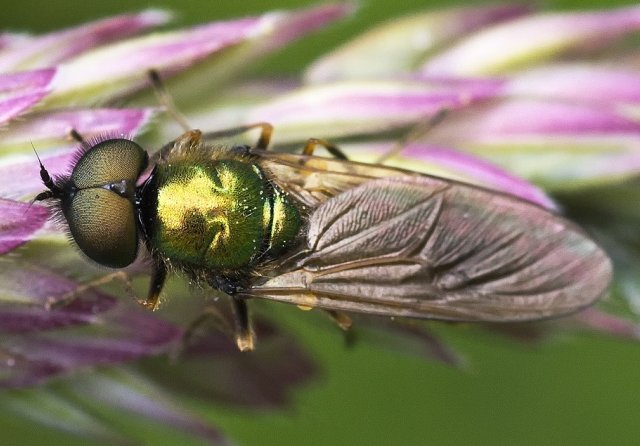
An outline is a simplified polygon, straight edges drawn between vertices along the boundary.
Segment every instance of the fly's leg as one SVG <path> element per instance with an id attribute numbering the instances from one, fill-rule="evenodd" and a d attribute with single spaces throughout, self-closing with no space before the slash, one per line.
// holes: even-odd
<path id="1" fill-rule="evenodd" d="M 181 341 L 171 353 L 170 356 L 173 361 L 177 360 L 198 335 L 201 328 L 207 323 L 212 323 L 215 328 L 230 338 L 234 338 L 234 330 L 230 324 L 227 316 L 220 311 L 220 309 L 213 305 L 209 305 L 204 308 L 199 316 L 190 323 L 185 330 Z"/>
<path id="2" fill-rule="evenodd" d="M 346 314 L 342 312 L 334 310 L 325 310 L 326 314 L 328 314 L 331 319 L 337 324 L 339 328 L 346 332 L 350 330 L 352 326 L 352 319 Z"/>
<path id="3" fill-rule="evenodd" d="M 166 110 L 169 114 L 183 129 L 185 133 L 175 140 L 168 143 L 155 153 L 151 159 L 151 165 L 160 160 L 166 159 L 174 151 L 178 152 L 190 148 L 186 146 L 200 144 L 202 133 L 198 130 L 194 130 L 185 117 L 178 109 L 175 104 L 172 97 L 166 89 L 158 71 L 152 68 L 148 73 L 149 80 L 152 85 L 158 101 Z"/>
<path id="4" fill-rule="evenodd" d="M 309 138 L 302 151 L 302 155 L 307 156 L 313 156 L 316 150 L 319 146 L 323 148 L 336 159 L 341 160 L 348 161 L 348 157 L 346 155 L 339 147 L 324 139 L 316 138 Z M 333 192 L 329 189 L 317 186 L 312 188 L 308 188 L 307 190 L 322 194 L 329 196 L 333 196 Z M 298 161 L 301 166 L 305 165 L 308 159 L 301 157 Z M 349 164 L 344 165 L 348 173 L 352 168 Z"/>
<path id="5" fill-rule="evenodd" d="M 325 309 L 324 313 L 328 315 L 345 334 L 345 339 L 348 345 L 352 344 L 354 339 L 352 328 L 353 322 L 351 318 L 346 313 L 339 311 L 335 310 Z M 298 308 L 304 311 L 309 311 L 313 309 L 313 307 L 303 306 L 298 305 Z"/>
<path id="6" fill-rule="evenodd" d="M 247 305 L 245 299 L 238 297 L 232 297 L 232 306 L 235 323 L 235 337 L 236 343 L 240 351 L 252 351 L 255 346 L 255 333 L 251 322 Z"/>
<path id="7" fill-rule="evenodd" d="M 307 142 L 303 149 L 303 155 L 310 156 L 314 154 L 315 149 L 319 146 L 323 147 L 333 156 L 338 159 L 343 160 L 348 160 L 347 156 L 335 145 L 331 143 L 324 139 L 314 138 L 310 138 Z"/>
<path id="8" fill-rule="evenodd" d="M 148 309 L 154 311 L 158 308 L 160 294 L 166 280 L 167 274 L 167 270 L 166 266 L 163 262 L 156 260 L 154 262 L 151 277 L 147 298 L 143 300 L 136 299 L 139 304 Z"/>
<path id="9" fill-rule="evenodd" d="M 273 131 L 273 127 L 270 123 L 262 122 L 253 124 L 235 127 L 218 131 L 204 133 L 202 136 L 204 140 L 214 140 L 233 136 L 241 134 L 260 127 L 260 135 L 254 147 L 261 150 L 267 150 L 271 140 Z"/>
<path id="10" fill-rule="evenodd" d="M 157 70 L 152 69 L 148 71 L 149 78 L 159 102 L 179 125 L 187 132 L 193 129 L 189 124 L 184 115 L 180 113 L 174 102 L 172 97 L 167 91 Z M 261 131 L 255 147 L 262 150 L 266 150 L 268 148 L 273 130 L 273 125 L 263 122 L 254 124 L 236 127 L 214 132 L 209 132 L 202 135 L 203 141 L 211 140 L 238 135 L 259 127 Z"/>
<path id="11" fill-rule="evenodd" d="M 260 128 L 260 135 L 255 146 L 256 149 L 267 150 L 270 142 L 273 131 L 271 124 L 265 123 L 258 123 L 249 125 L 231 128 L 219 131 L 203 133 L 199 130 L 191 129 L 186 132 L 175 140 L 168 143 L 155 154 L 151 161 L 166 160 L 173 154 L 201 148 L 205 142 L 236 135 L 244 133 L 253 129 Z M 244 152 L 248 152 L 251 148 L 247 146 L 236 146 L 235 148 L 240 149 Z"/>
<path id="12" fill-rule="evenodd" d="M 193 129 L 187 131 L 181 136 L 162 147 L 152 158 L 150 162 L 162 161 L 168 159 L 171 155 L 181 153 L 186 153 L 192 150 L 200 150 L 206 142 L 239 134 L 249 131 L 256 128 L 261 128 L 260 135 L 256 144 L 255 148 L 265 151 L 268 147 L 274 127 L 267 123 L 258 123 L 255 124 L 231 128 L 219 131 L 203 133 L 199 130 Z M 240 149 L 244 152 L 248 152 L 251 148 L 247 146 L 236 146 L 235 149 Z"/>
<path id="13" fill-rule="evenodd" d="M 130 279 L 127 273 L 123 271 L 117 271 L 103 276 L 81 285 L 72 291 L 63 295 L 62 297 L 54 297 L 48 298 L 45 304 L 45 308 L 49 310 L 62 308 L 70 304 L 88 290 L 96 288 L 116 280 L 122 284 L 127 295 L 144 307 L 152 311 L 157 309 L 158 307 L 160 293 L 163 287 L 167 274 L 166 266 L 161 262 L 158 261 L 154 263 L 148 295 L 146 299 L 139 299 L 134 290 Z"/>
<path id="14" fill-rule="evenodd" d="M 255 345 L 255 334 L 251 322 L 246 302 L 243 298 L 235 297 L 231 297 L 233 326 L 229 322 L 229 318 L 220 309 L 213 305 L 205 307 L 200 315 L 188 325 L 182 337 L 182 341 L 171 354 L 172 359 L 177 359 L 181 354 L 193 341 L 197 337 L 199 329 L 208 323 L 212 323 L 215 328 L 224 334 L 234 339 L 240 351 L 250 351 L 254 349 Z"/>
<path id="15" fill-rule="evenodd" d="M 67 293 L 60 297 L 49 297 L 45 304 L 45 308 L 48 310 L 60 309 L 69 305 L 81 296 L 86 291 L 97 288 L 103 285 L 107 284 L 116 280 L 121 282 L 126 293 L 135 300 L 137 300 L 137 298 L 128 275 L 123 271 L 117 271 L 95 279 L 77 287 L 72 291 Z"/>
<path id="16" fill-rule="evenodd" d="M 333 310 L 324 310 L 327 315 L 331 318 L 344 333 L 344 339 L 346 347 L 350 347 L 354 345 L 356 341 L 356 335 L 355 331 L 351 329 L 353 324 L 352 318 L 345 313 L 339 311 Z"/>
<path id="17" fill-rule="evenodd" d="M 183 128 L 185 132 L 192 129 L 184 115 L 180 113 L 175 104 L 171 95 L 167 91 L 158 71 L 154 69 L 148 70 L 148 75 L 159 103 L 164 107 L 174 120 Z"/>
<path id="18" fill-rule="evenodd" d="M 376 164 L 382 164 L 389 159 L 399 154 L 409 144 L 418 140 L 424 136 L 441 122 L 445 118 L 449 111 L 448 109 L 441 109 L 434 115 L 424 122 L 419 123 L 415 126 L 395 144 L 392 148 L 382 155 L 376 160 Z"/>
<path id="19" fill-rule="evenodd" d="M 265 122 L 258 123 L 235 127 L 218 131 L 205 133 L 200 136 L 203 141 L 209 141 L 241 134 L 260 127 L 260 134 L 255 145 L 255 149 L 267 150 L 271 140 L 273 132 L 273 126 Z M 188 123 L 185 117 L 178 110 L 171 96 L 166 90 L 161 78 L 157 70 L 152 69 L 148 72 L 150 81 L 152 84 L 158 100 L 167 110 L 174 120 L 182 126 L 185 132 L 189 132 L 193 129 Z M 303 150 L 303 155 L 312 155 L 317 146 L 322 146 L 332 155 L 337 159 L 348 160 L 347 156 L 335 145 L 323 139 L 311 138 L 307 142 Z M 171 143 L 166 147 L 160 151 L 165 152 L 172 149 L 173 143 Z"/>

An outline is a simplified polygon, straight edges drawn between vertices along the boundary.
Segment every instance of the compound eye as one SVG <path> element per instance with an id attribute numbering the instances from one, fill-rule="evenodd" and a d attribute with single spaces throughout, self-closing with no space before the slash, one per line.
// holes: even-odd
<path id="1" fill-rule="evenodd" d="M 62 208 L 72 236 L 79 247 L 89 258 L 105 266 L 116 268 L 127 266 L 135 260 L 138 246 L 138 240 L 132 191 L 140 174 L 147 165 L 147 154 L 139 145 L 129 139 L 109 139 L 94 145 L 80 157 L 73 169 L 70 180 L 74 191 L 62 198 Z M 113 186 L 125 188 L 120 191 L 113 190 Z"/>
<path id="2" fill-rule="evenodd" d="M 100 187 L 79 190 L 72 199 L 70 204 L 65 210 L 65 216 L 68 222 L 71 234 L 79 247 L 89 258 L 105 266 L 116 268 L 122 268 L 132 263 L 136 257 L 138 245 L 137 231 L 133 203 L 129 200 L 109 190 Z"/>
<path id="3" fill-rule="evenodd" d="M 100 186 L 125 180 L 134 184 L 140 173 L 145 167 L 147 162 L 147 154 L 140 146 L 131 140 L 123 139 L 109 139 L 96 144 L 79 159 L 74 168 L 71 177 L 74 185 L 79 189 L 83 189 Z"/>

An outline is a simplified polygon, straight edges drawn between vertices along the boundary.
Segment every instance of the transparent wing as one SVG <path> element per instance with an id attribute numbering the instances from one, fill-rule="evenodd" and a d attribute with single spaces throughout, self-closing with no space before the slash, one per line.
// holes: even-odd
<path id="1" fill-rule="evenodd" d="M 507 195 L 437 178 L 410 174 L 389 177 L 396 170 L 322 159 L 306 159 L 303 163 L 291 155 L 292 165 L 288 166 L 287 158 L 272 167 L 282 170 L 273 178 L 286 179 L 295 195 L 317 205 L 309 216 L 308 229 L 302 250 L 277 269 L 274 276 L 265 278 L 250 289 L 249 295 L 305 306 L 375 314 L 466 321 L 512 321 L 540 319 L 573 312 L 590 304 L 605 292 L 611 280 L 611 264 L 605 253 L 574 224 L 537 206 Z M 329 163 L 330 170 L 322 171 L 324 166 L 308 167 L 309 163 Z"/>

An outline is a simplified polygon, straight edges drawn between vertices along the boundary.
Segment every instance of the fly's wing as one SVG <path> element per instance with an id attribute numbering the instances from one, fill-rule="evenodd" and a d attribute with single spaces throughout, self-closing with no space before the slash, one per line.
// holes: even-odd
<path id="1" fill-rule="evenodd" d="M 269 278 L 265 278 L 250 289 L 249 295 L 305 306 L 374 314 L 465 321 L 516 321 L 540 319 L 573 312 L 592 303 L 606 291 L 612 274 L 610 261 L 604 252 L 577 227 L 568 221 L 537 206 L 507 195 L 433 177 L 406 175 L 384 178 L 384 172 L 393 173 L 392 169 L 381 168 L 380 172 L 366 175 L 325 172 L 326 181 L 316 191 L 336 189 L 316 196 L 318 205 L 310 214 L 303 248 Z M 298 197 L 305 194 L 304 182 L 316 171 L 311 169 L 305 173 L 304 169 L 289 169 L 289 178 Z M 352 163 L 326 161 L 347 170 L 365 168 Z M 350 181 L 360 184 L 348 189 L 345 184 Z"/>

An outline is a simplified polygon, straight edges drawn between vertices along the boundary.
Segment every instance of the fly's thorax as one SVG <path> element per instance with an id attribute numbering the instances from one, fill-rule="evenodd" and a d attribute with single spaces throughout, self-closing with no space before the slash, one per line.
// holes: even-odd
<path id="1" fill-rule="evenodd" d="M 175 266 L 193 269 L 221 270 L 251 267 L 287 248 L 300 230 L 301 223 L 300 214 L 284 193 L 271 183 L 256 163 L 240 159 L 217 159 L 199 160 L 181 159 L 158 164 L 145 193 L 142 219 L 149 245 L 153 251 Z"/>
<path id="2" fill-rule="evenodd" d="M 293 244 L 300 232 L 301 224 L 301 216 L 296 206 L 291 202 L 286 193 L 285 193 L 276 186 L 272 185 L 272 199 L 269 207 L 271 215 L 268 227 L 269 233 L 267 239 L 267 252 L 271 257 L 280 254 Z"/>

